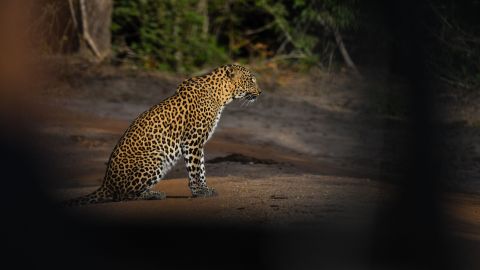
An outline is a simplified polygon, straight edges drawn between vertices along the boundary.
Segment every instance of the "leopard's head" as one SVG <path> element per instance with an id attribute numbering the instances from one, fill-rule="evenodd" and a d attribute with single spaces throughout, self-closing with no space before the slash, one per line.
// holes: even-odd
<path id="1" fill-rule="evenodd" d="M 249 70 L 244 67 L 239 65 L 234 64 L 226 66 L 226 70 L 227 76 L 232 82 L 234 86 L 234 89 L 232 94 L 232 98 L 235 99 L 245 98 L 246 100 L 253 101 L 262 93 L 258 86 L 255 77 Z"/>

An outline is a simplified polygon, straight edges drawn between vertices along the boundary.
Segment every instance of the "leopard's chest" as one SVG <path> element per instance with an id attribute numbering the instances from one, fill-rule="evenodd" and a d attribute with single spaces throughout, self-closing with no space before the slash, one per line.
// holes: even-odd
<path id="1" fill-rule="evenodd" d="M 207 141 L 211 138 L 215 130 L 220 119 L 223 108 L 219 110 L 219 111 L 216 115 L 212 122 L 211 127 L 209 129 L 206 140 Z"/>

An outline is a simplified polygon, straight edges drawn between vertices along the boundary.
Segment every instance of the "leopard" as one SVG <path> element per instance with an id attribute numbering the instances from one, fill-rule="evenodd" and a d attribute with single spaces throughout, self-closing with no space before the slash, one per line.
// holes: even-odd
<path id="1" fill-rule="evenodd" d="M 214 133 L 225 106 L 235 100 L 242 99 L 246 102 L 253 103 L 262 92 L 257 83 L 256 76 L 247 68 L 238 64 L 228 64 L 216 68 L 206 74 L 192 77 L 185 80 L 178 85 L 174 94 L 140 114 L 128 127 L 115 146 L 109 158 L 103 182 L 98 189 L 91 193 L 80 197 L 68 200 L 62 204 L 69 206 L 78 206 L 99 203 L 138 200 L 163 200 L 167 198 L 166 192 L 151 190 L 168 172 L 182 156 L 184 160 L 188 176 L 188 186 L 192 198 L 218 196 L 218 192 L 213 188 L 207 185 L 205 167 L 204 146 Z"/>

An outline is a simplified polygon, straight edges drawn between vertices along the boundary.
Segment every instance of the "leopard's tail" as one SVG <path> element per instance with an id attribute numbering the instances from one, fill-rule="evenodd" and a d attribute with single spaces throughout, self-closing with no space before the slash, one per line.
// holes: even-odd
<path id="1" fill-rule="evenodd" d="M 109 202 L 113 201 L 113 197 L 104 187 L 100 187 L 100 188 L 93 192 L 89 194 L 76 198 L 65 201 L 62 204 L 62 206 L 80 206 L 84 205 L 100 203 Z"/>

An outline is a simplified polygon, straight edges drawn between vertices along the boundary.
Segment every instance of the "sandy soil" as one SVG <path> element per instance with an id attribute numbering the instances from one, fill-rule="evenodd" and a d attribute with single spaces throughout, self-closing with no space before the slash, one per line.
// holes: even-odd
<path id="1" fill-rule="evenodd" d="M 167 192 L 168 196 L 166 200 L 160 201 L 137 201 L 131 202 L 109 203 L 73 209 L 78 215 L 104 219 L 109 222 L 132 223 L 145 223 L 160 222 L 164 224 L 175 223 L 181 221 L 200 223 L 240 224 L 281 226 L 302 225 L 335 222 L 351 223 L 363 226 L 373 223 L 378 203 L 386 199 L 380 195 L 383 187 L 378 183 L 372 183 L 368 180 L 315 175 L 277 175 L 275 176 L 255 178 L 234 176 L 216 177 L 209 177 L 209 184 L 217 189 L 219 196 L 212 198 L 191 198 L 190 193 L 186 185 L 186 179 L 174 179 L 160 182 L 155 189 Z M 95 188 L 77 188 L 64 190 L 66 197 L 77 196 L 91 191 Z M 228 166 L 233 169 L 242 169 L 242 166 Z M 269 168 L 264 169 L 259 169 L 265 173 Z"/>
<path id="2" fill-rule="evenodd" d="M 155 188 L 167 192 L 168 198 L 163 201 L 140 201 L 98 204 L 69 210 L 74 216 L 89 217 L 98 220 L 130 222 L 160 220 L 166 222 L 186 220 L 278 225 L 309 224 L 335 222 L 361 226 L 373 223 L 377 212 L 395 196 L 395 187 L 389 181 L 405 172 L 397 161 L 405 156 L 405 150 L 401 146 L 405 136 L 403 128 L 405 124 L 400 118 L 371 113 L 372 108 L 360 106 L 368 97 L 351 89 L 368 87 L 359 82 L 346 80 L 342 75 L 316 78 L 305 76 L 285 82 L 259 75 L 260 86 L 266 90 L 257 102 L 245 108 L 239 103 L 231 104 L 225 111 L 215 134 L 206 146 L 207 174 L 208 183 L 219 191 L 219 196 L 211 198 L 190 198 L 186 183 L 185 169 L 182 160 Z M 139 73 L 108 67 L 61 73 L 61 80 L 50 83 L 39 102 L 45 110 L 46 125 L 41 127 L 41 131 L 52 145 L 54 155 L 64 179 L 49 183 L 53 194 L 60 200 L 86 194 L 100 185 L 111 149 L 132 120 L 140 113 L 171 94 L 183 77 L 152 73 Z M 480 198 L 474 194 L 452 193 L 444 196 L 450 226 L 459 236 L 480 241 Z"/>

